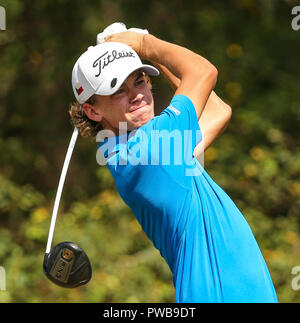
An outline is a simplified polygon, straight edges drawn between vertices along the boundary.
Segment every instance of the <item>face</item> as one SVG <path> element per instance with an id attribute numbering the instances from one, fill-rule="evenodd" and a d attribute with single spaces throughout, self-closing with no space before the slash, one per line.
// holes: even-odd
<path id="1" fill-rule="evenodd" d="M 112 95 L 108 96 L 102 96 L 98 95 L 96 104 L 92 106 L 85 103 L 83 106 L 85 112 L 89 118 L 95 121 L 101 122 L 103 128 L 111 130 L 117 135 L 119 134 L 119 122 L 127 122 L 127 130 L 132 130 L 140 127 L 147 123 L 150 119 L 154 117 L 154 106 L 152 93 L 146 77 L 142 72 L 138 70 L 129 75 L 118 91 Z"/>

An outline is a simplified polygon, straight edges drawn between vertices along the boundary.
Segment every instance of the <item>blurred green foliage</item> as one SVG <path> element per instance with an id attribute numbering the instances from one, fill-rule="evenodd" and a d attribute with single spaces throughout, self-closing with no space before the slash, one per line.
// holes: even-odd
<path id="1" fill-rule="evenodd" d="M 74 152 L 65 185 L 53 242 L 74 241 L 85 249 L 92 263 L 93 277 L 89 285 L 73 290 L 65 290 L 50 283 L 43 274 L 42 267 L 52 209 L 60 173 L 72 130 L 68 115 L 68 104 L 74 100 L 70 81 L 73 64 L 81 53 L 96 40 L 96 34 L 114 21 L 124 21 L 128 27 L 146 28 L 157 37 L 188 47 L 214 62 L 220 72 L 216 92 L 233 108 L 233 116 L 227 130 L 205 153 L 205 165 L 209 174 L 232 198 L 249 222 L 269 267 L 280 302 L 300 302 L 300 291 L 292 290 L 292 267 L 300 265 L 300 138 L 299 133 L 300 111 L 300 70 L 299 65 L 300 33 L 291 29 L 291 10 L 298 2 L 291 0 L 258 0 L 202 1 L 106 0 L 89 1 L 75 0 L 38 1 L 2 0 L 1 4 L 7 11 L 7 30 L 0 32 L 0 264 L 6 271 L 6 291 L 0 291 L 0 302 L 174 302 L 174 290 L 170 271 L 160 254 L 151 244 L 128 208 L 117 194 L 114 183 L 107 169 L 96 164 L 96 141 L 79 139 Z M 172 95 L 171 89 L 163 78 L 153 80 L 157 114 L 167 105 Z"/>

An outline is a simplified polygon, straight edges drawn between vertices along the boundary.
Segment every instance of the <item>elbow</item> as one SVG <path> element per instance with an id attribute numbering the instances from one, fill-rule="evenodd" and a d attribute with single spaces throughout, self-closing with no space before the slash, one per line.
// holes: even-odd
<path id="1" fill-rule="evenodd" d="M 217 81 L 218 75 L 218 71 L 216 67 L 206 59 L 205 58 L 204 62 L 202 57 L 200 61 L 199 60 L 199 65 L 191 64 L 189 70 L 187 74 L 191 77 L 192 76 L 193 78 L 206 83 L 208 82 L 212 84 L 214 88 Z"/>
<path id="2" fill-rule="evenodd" d="M 232 109 L 228 104 L 224 103 L 223 106 L 223 115 L 224 123 L 227 125 L 229 123 L 232 116 Z"/>
<path id="3" fill-rule="evenodd" d="M 225 104 L 226 115 L 229 121 L 231 119 L 232 115 L 232 108 L 227 104 Z"/>
<path id="4" fill-rule="evenodd" d="M 205 78 L 207 83 L 208 81 L 211 86 L 211 90 L 213 90 L 214 89 L 217 82 L 218 75 L 218 71 L 216 67 L 212 64 L 209 61 L 206 68 Z"/>
<path id="5" fill-rule="evenodd" d="M 215 86 L 217 81 L 218 75 L 218 70 L 215 66 L 211 64 L 210 71 L 211 77 L 215 88 Z"/>

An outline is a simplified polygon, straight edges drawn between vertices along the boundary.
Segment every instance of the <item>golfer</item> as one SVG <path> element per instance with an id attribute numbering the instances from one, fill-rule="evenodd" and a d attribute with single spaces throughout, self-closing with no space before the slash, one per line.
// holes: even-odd
<path id="1" fill-rule="evenodd" d="M 115 182 L 120 195 L 133 212 L 144 231 L 164 258 L 172 271 L 176 302 L 227 302 L 277 302 L 275 290 L 266 264 L 251 230 L 244 217 L 229 196 L 216 184 L 196 158 L 195 148 L 202 142 L 202 150 L 207 148 L 222 131 L 230 119 L 230 109 L 213 92 L 217 79 L 217 70 L 208 60 L 185 48 L 159 39 L 153 35 L 126 31 L 106 37 L 104 43 L 90 47 L 75 63 L 72 74 L 72 85 L 77 102 L 71 106 L 70 115 L 74 125 L 84 137 L 97 137 L 100 142 L 98 151 L 102 154 Z M 159 74 L 157 67 L 162 71 L 176 89 L 170 104 L 158 116 L 154 116 L 154 104 L 149 75 L 154 76 Z M 173 137 L 174 145 L 163 144 L 165 136 Z M 140 59 L 145 59 L 154 65 L 144 65 Z M 220 115 L 209 113 L 209 109 L 218 110 Z"/>

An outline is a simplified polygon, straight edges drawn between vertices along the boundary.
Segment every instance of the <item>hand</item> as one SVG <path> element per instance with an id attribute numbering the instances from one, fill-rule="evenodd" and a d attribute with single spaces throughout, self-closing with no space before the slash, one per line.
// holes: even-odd
<path id="1" fill-rule="evenodd" d="M 124 32 L 118 33 L 117 34 L 113 34 L 110 36 L 105 37 L 105 41 L 108 42 L 120 42 L 125 44 L 129 46 L 134 50 L 136 51 L 139 56 L 143 57 L 143 50 L 142 52 L 143 46 L 143 39 L 144 35 L 145 34 L 128 31 Z"/>

